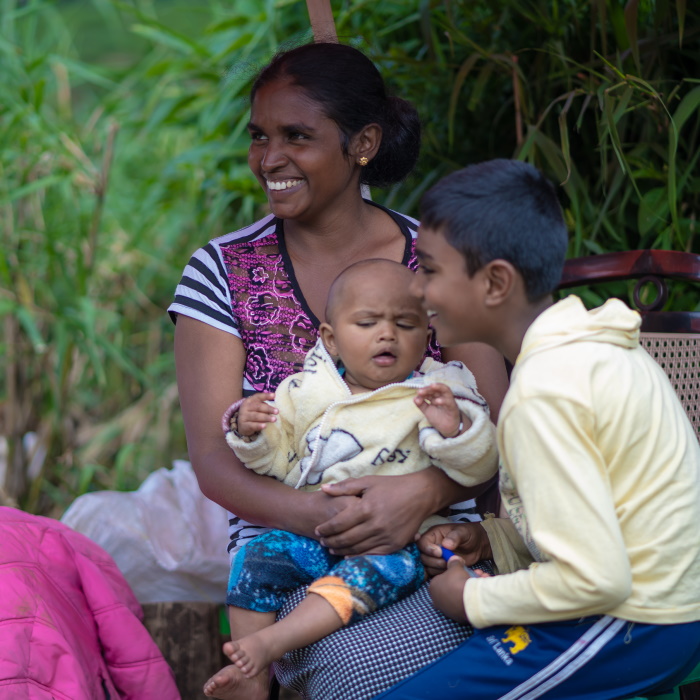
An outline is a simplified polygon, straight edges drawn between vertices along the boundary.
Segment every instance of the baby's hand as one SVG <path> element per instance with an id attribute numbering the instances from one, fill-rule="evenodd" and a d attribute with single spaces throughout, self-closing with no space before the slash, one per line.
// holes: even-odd
<path id="1" fill-rule="evenodd" d="M 266 401 L 274 400 L 276 394 L 272 393 L 260 393 L 252 395 L 244 400 L 239 409 L 237 415 L 232 416 L 231 426 L 237 433 L 243 436 L 248 437 L 263 430 L 268 424 L 277 420 L 276 415 L 279 411 L 273 406 L 269 405 Z"/>
<path id="2" fill-rule="evenodd" d="M 423 412 L 430 424 L 439 431 L 442 436 L 446 438 L 457 437 L 471 426 L 471 420 L 459 412 L 459 408 L 451 391 L 445 384 L 436 383 L 419 389 L 414 400 L 419 409 Z M 460 431 L 460 421 L 463 425 Z"/>

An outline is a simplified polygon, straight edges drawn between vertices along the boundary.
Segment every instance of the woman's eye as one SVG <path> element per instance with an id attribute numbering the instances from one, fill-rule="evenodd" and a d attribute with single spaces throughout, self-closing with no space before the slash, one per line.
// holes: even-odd
<path id="1" fill-rule="evenodd" d="M 291 132 L 289 136 L 290 140 L 304 140 L 308 138 L 308 136 L 307 135 L 300 132 Z"/>
<path id="2" fill-rule="evenodd" d="M 250 134 L 251 140 L 253 142 L 267 141 L 267 137 L 263 134 L 258 132 L 255 132 Z"/>

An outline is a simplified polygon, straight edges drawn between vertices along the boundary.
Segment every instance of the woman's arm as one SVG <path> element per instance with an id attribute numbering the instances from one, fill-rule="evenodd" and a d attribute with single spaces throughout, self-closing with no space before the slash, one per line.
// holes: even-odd
<path id="1" fill-rule="evenodd" d="M 202 492 L 209 498 L 249 522 L 282 529 L 312 537 L 318 524 L 332 517 L 356 498 L 335 499 L 321 492 L 308 493 L 295 490 L 273 479 L 258 475 L 246 468 L 228 447 L 221 429 L 221 417 L 228 406 L 242 396 L 242 380 L 245 358 L 244 346 L 237 337 L 194 319 L 179 315 L 175 333 L 175 355 L 178 387 L 190 458 Z"/>

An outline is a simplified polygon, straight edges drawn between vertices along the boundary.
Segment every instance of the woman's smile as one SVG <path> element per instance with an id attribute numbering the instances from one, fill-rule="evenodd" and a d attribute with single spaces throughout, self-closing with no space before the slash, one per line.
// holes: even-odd
<path id="1" fill-rule="evenodd" d="M 266 179 L 266 183 L 269 190 L 276 191 L 288 191 L 294 189 L 303 183 L 303 179 L 272 180 Z"/>

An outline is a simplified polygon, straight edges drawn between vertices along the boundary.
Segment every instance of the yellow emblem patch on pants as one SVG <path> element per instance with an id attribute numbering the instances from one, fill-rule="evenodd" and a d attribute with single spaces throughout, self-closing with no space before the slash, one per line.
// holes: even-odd
<path id="1" fill-rule="evenodd" d="M 501 642 L 513 645 L 508 650 L 512 656 L 525 649 L 530 644 L 531 639 L 527 629 L 521 626 L 512 626 L 506 630 L 505 637 L 501 638 Z"/>

